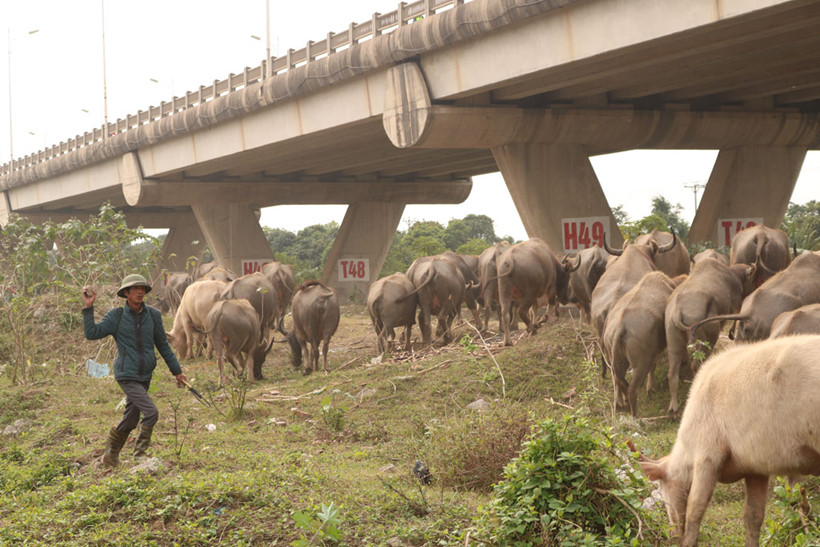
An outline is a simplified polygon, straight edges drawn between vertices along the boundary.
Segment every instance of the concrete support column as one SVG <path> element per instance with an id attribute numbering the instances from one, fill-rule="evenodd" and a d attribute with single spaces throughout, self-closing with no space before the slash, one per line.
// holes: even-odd
<path id="1" fill-rule="evenodd" d="M 248 205 L 237 203 L 225 204 L 198 204 L 192 205 L 194 215 L 216 260 L 222 265 L 239 275 L 243 275 L 242 260 L 256 260 L 271 261 L 274 256 L 259 224 L 257 211 Z"/>
<path id="2" fill-rule="evenodd" d="M 609 225 L 605 227 L 607 240 L 610 245 L 622 246 L 623 240 L 605 196 L 586 152 L 580 145 L 532 144 L 511 144 L 493 148 L 493 154 L 506 183 L 528 235 L 544 239 L 557 255 L 564 250 L 564 237 L 562 219 L 571 218 L 602 217 L 609 219 Z"/>
<path id="3" fill-rule="evenodd" d="M 205 237 L 193 213 L 174 215 L 174 224 L 170 227 L 162 248 L 162 258 L 160 264 L 160 269 L 165 269 L 169 271 L 185 271 L 189 257 L 201 258 L 201 254 L 206 246 Z"/>
<path id="4" fill-rule="evenodd" d="M 322 282 L 336 289 L 343 300 L 352 294 L 358 301 L 364 301 L 371 283 L 377 279 L 393 240 L 405 207 L 403 203 L 359 202 L 349 206 L 323 269 Z M 367 275 L 363 278 L 361 274 L 366 271 Z"/>
<path id="5" fill-rule="evenodd" d="M 720 151 L 710 176 L 688 236 L 688 243 L 712 241 L 719 246 L 724 245 L 723 237 L 719 240 L 718 219 L 761 218 L 768 227 L 778 228 L 783 219 L 806 154 L 806 147 L 742 147 Z"/>

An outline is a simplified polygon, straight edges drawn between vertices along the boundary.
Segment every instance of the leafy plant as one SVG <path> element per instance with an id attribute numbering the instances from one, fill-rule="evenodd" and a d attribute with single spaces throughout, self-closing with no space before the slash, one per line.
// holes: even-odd
<path id="1" fill-rule="evenodd" d="M 820 522 L 817 517 L 811 513 L 811 506 L 805 487 L 799 483 L 791 485 L 783 478 L 779 478 L 777 484 L 774 488 L 775 500 L 770 518 L 766 519 L 763 536 L 763 545 L 796 545 L 800 546 L 817 545 L 820 541 Z"/>
<path id="2" fill-rule="evenodd" d="M 321 504 L 321 510 L 315 513 L 315 517 L 308 512 L 296 511 L 292 517 L 297 526 L 304 531 L 298 540 L 291 542 L 292 547 L 307 547 L 328 540 L 336 542 L 342 539 L 342 535 L 338 527 L 343 522 L 339 516 L 339 509 L 332 501 L 329 505 Z"/>
<path id="3" fill-rule="evenodd" d="M 538 424 L 518 457 L 506 467 L 503 481 L 495 487 L 494 497 L 480 517 L 476 537 L 494 544 L 517 545 L 591 545 L 596 544 L 619 545 L 629 544 L 638 545 L 650 542 L 642 514 L 642 494 L 647 491 L 647 484 L 630 465 L 624 465 L 621 454 L 629 453 L 624 443 L 616 444 L 607 431 L 595 426 L 589 419 L 576 415 L 568 415 L 559 420 L 548 419 Z"/>
<path id="4" fill-rule="evenodd" d="M 327 395 L 321 399 L 322 408 L 321 413 L 323 422 L 327 429 L 335 433 L 341 432 L 345 426 L 345 416 L 346 410 L 342 407 L 333 405 L 333 395 Z M 333 390 L 338 393 L 338 390 Z"/>

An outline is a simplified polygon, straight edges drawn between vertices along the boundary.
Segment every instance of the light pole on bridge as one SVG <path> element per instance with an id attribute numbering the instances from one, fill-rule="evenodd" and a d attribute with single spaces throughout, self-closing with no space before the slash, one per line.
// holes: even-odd
<path id="1" fill-rule="evenodd" d="M 12 118 L 13 114 L 12 91 L 12 72 L 11 63 L 12 59 L 11 36 L 11 30 L 7 29 L 8 62 L 7 69 L 8 67 L 8 94 L 9 116 L 9 131 L 10 163 L 14 161 L 13 142 L 13 122 Z M 40 29 L 34 29 L 27 32 L 28 35 L 32 35 L 38 33 Z"/>

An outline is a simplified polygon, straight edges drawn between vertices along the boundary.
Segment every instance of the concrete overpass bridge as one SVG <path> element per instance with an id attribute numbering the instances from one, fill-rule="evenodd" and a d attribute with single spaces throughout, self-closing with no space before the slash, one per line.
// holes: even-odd
<path id="1" fill-rule="evenodd" d="M 588 157 L 632 149 L 719 149 L 719 153 L 691 229 L 689 241 L 720 240 L 750 218 L 780 224 L 807 150 L 818 150 L 820 138 L 820 1 L 796 0 L 420 0 L 310 43 L 304 48 L 223 79 L 0 168 L 0 224 L 14 211 L 37 221 L 91 215 L 106 199 L 125 212 L 130 225 L 169 229 L 164 250 L 168 269 L 181 269 L 194 240 L 205 240 L 220 261 L 241 272 L 243 260 L 272 258 L 254 211 L 277 204 L 349 203 L 349 207 L 323 273 L 323 280 L 343 289 L 362 288 L 379 273 L 406 203 L 459 203 L 469 195 L 473 176 L 500 170 L 530 236 L 543 238 L 557 251 L 606 235 L 617 245 L 621 237 Z M 348 276 L 350 260 L 360 265 L 356 275 Z"/>

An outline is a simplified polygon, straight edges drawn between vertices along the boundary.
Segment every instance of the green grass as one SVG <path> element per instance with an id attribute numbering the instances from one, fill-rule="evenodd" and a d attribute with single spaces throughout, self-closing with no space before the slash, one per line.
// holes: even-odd
<path id="1" fill-rule="evenodd" d="M 640 396 L 641 415 L 650 419 L 636 421 L 612 412 L 612 379 L 601 379 L 599 366 L 588 360 L 591 329 L 566 320 L 546 325 L 534 336 L 525 336 L 509 349 L 492 344 L 496 364 L 473 330 L 462 325 L 450 347 L 428 351 L 416 347 L 415 359 L 400 353 L 374 366 L 375 336 L 363 308 L 345 307 L 338 334 L 331 343 L 330 374 L 303 375 L 291 367 L 286 346 L 277 344 L 264 365 L 265 380 L 249 385 L 243 416 L 233 419 L 227 391 L 215 388 L 218 377 L 215 362 L 202 358 L 182 363 L 198 390 L 215 399 L 217 408 L 205 408 L 184 390 L 177 389 L 164 364 L 159 364 L 151 390 L 161 414 L 150 453 L 161 458 L 167 468 L 156 476 L 131 475 L 133 436 L 123 452 L 125 465 L 112 471 L 97 465 L 108 430 L 121 416 L 115 408 L 123 396 L 113 379 L 91 379 L 67 363 L 31 375 L 28 384 L 11 386 L 7 376 L 0 376 L 0 427 L 25 417 L 34 424 L 21 436 L 0 438 L 0 545 L 33 544 L 66 545 L 287 545 L 305 535 L 291 516 L 299 511 L 314 515 L 332 501 L 340 510 L 341 545 L 382 545 L 397 537 L 406 545 L 464 545 L 463 535 L 490 497 L 493 476 L 500 473 L 518 436 L 514 433 L 532 422 L 579 408 L 614 428 L 615 436 L 630 436 L 642 451 L 657 456 L 669 451 L 678 425 L 664 417 L 668 399 L 665 360 L 659 361 L 654 394 Z M 719 485 L 701 530 L 702 544 L 733 545 L 742 544 L 742 485 Z M 96 355 L 100 346 L 84 342 L 79 331 L 66 334 L 63 343 L 77 345 L 76 363 Z M 435 481 L 421 488 L 410 473 L 417 458 L 429 465 Z M 464 407 L 480 397 L 491 403 L 491 411 L 480 417 Z M 684 402 L 688 384 L 683 383 L 680 398 Z M 466 333 L 473 342 L 458 343 Z"/>

